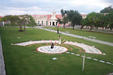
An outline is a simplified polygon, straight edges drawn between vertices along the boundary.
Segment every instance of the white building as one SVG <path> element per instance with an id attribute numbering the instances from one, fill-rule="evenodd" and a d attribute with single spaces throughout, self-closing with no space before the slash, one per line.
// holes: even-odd
<path id="1" fill-rule="evenodd" d="M 60 14 L 56 14 L 56 12 L 54 12 L 50 15 L 32 15 L 32 16 L 35 20 L 38 25 L 51 26 L 53 26 L 58 25 L 57 21 L 58 17 L 60 19 L 62 19 L 62 15 Z M 83 19 L 87 17 L 86 16 L 85 14 L 82 14 L 82 17 Z M 60 24 L 59 23 L 59 25 L 60 25 Z"/>
<path id="2" fill-rule="evenodd" d="M 62 19 L 62 16 L 57 14 L 54 12 L 50 15 L 32 15 L 38 25 L 53 26 L 54 26 L 58 24 L 57 21 L 58 18 Z"/>

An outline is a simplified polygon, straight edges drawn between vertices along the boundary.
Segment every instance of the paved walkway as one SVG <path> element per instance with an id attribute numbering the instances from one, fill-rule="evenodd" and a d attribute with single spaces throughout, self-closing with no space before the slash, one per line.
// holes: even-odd
<path id="1" fill-rule="evenodd" d="M 94 42 L 101 44 L 110 45 L 108 46 L 113 46 L 113 43 L 108 42 L 100 40 L 93 39 L 82 36 L 73 34 L 63 32 L 59 32 L 62 34 L 73 37 L 82 39 Z M 35 27 L 41 29 L 52 32 L 57 32 L 57 31 L 45 28 L 39 27 Z"/>
<path id="2" fill-rule="evenodd" d="M 4 59 L 2 50 L 1 37 L 0 38 L 0 75 L 6 75 L 5 68 Z"/>

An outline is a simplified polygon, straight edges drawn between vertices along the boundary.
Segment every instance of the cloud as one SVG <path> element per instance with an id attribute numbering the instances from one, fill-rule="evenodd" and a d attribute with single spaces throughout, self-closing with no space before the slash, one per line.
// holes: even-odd
<path id="1" fill-rule="evenodd" d="M 61 8 L 69 10 L 70 9 L 75 9 L 79 11 L 86 10 L 91 11 L 89 12 L 93 11 L 97 12 L 104 8 L 109 6 L 113 4 L 112 3 L 102 0 L 41 0 L 42 3 L 47 3 L 48 5 L 46 6 L 50 6 L 48 7 L 59 9 L 57 8 L 61 9 Z"/>
<path id="2" fill-rule="evenodd" d="M 37 2 L 39 0 L 11 0 L 9 1 L 16 2 L 26 2 L 24 3 L 33 2 Z"/>
<path id="3" fill-rule="evenodd" d="M 78 0 L 74 1 L 74 0 L 69 3 L 72 4 L 73 9 L 74 7 L 78 9 L 76 10 L 80 10 L 79 11 L 84 13 L 88 12 L 87 13 L 95 11 L 96 12 L 98 12 L 106 7 L 109 7 L 107 6 L 111 5 L 111 3 L 103 1 L 104 0 L 87 0 L 81 1 L 83 0 Z"/>
<path id="4" fill-rule="evenodd" d="M 111 4 L 109 3 L 113 0 L 107 0 L 109 1 L 105 0 L 26 0 L 28 1 L 24 0 L 11 0 L 9 1 L 16 2 L 21 2 L 30 3 L 28 2 L 32 3 L 36 2 L 37 4 L 38 2 L 52 4 L 57 3 L 55 4 L 59 3 L 63 5 L 65 4 L 70 5 L 70 3 L 73 7 L 73 5 L 78 6 L 82 6 L 80 5 L 84 6 L 82 5 L 90 6 L 88 5 L 93 6 L 97 6 L 104 7 L 109 4 Z"/>
<path id="5" fill-rule="evenodd" d="M 30 14 L 30 15 L 37 14 L 49 14 L 49 12 L 48 11 L 44 11 L 40 8 L 36 6 L 32 6 L 32 7 L 23 8 L 25 7 L 21 8 L 13 7 L 5 7 L 4 10 L 6 11 L 2 11 L 0 10 L 1 11 L 0 14 L 0 15 L 4 16 L 5 15 L 17 15 Z"/>
<path id="6" fill-rule="evenodd" d="M 60 11 L 62 8 L 67 10 L 74 9 L 72 10 L 77 10 L 81 13 L 89 13 L 93 11 L 98 12 L 104 8 L 109 6 L 112 5 L 113 1 L 112 3 L 111 0 L 106 1 L 108 0 L 9 0 L 11 2 L 7 2 L 8 0 L 4 0 L 5 6 L 3 3 L 3 6 L 1 2 L 1 4 L 0 7 L 1 5 L 0 12 L 1 10 L 0 15 L 14 14 L 14 15 L 18 14 L 16 15 L 23 14 L 46 14 L 50 13 L 54 10 L 59 13 L 60 13 Z"/>
<path id="7" fill-rule="evenodd" d="M 102 0 L 83 0 L 85 1 L 81 0 L 71 0 L 71 4 L 77 6 L 90 6 L 101 7 L 105 7 L 109 5 L 111 3 L 106 2 Z"/>

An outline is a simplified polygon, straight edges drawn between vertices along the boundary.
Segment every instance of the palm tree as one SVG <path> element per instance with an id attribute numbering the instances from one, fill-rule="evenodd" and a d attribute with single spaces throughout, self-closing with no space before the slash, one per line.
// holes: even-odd
<path id="1" fill-rule="evenodd" d="M 60 20 L 58 17 L 57 22 L 58 24 L 62 24 L 61 18 Z M 57 27 L 57 34 L 59 34 L 59 25 L 55 26 Z"/>
<path id="2" fill-rule="evenodd" d="M 65 28 L 65 24 L 68 23 L 67 11 L 62 9 L 61 10 L 62 18 L 63 28 Z"/>

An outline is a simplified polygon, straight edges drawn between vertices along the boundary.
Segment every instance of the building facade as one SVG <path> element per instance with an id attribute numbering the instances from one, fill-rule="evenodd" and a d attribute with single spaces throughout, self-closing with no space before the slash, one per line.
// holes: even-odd
<path id="1" fill-rule="evenodd" d="M 58 17 L 60 19 L 62 19 L 62 15 L 60 14 L 56 14 L 56 12 L 54 12 L 50 15 L 32 15 L 32 16 L 37 24 L 37 25 L 50 26 L 54 26 L 58 25 L 57 21 Z M 85 14 L 82 14 L 82 17 L 83 19 L 87 17 L 86 16 Z M 59 23 L 59 25 L 60 25 L 60 24 Z"/>
<path id="2" fill-rule="evenodd" d="M 54 12 L 50 15 L 32 15 L 35 20 L 35 22 L 39 25 L 52 26 L 56 26 L 58 24 L 57 21 L 58 17 L 60 19 L 62 19 L 62 16 L 57 14 Z"/>

